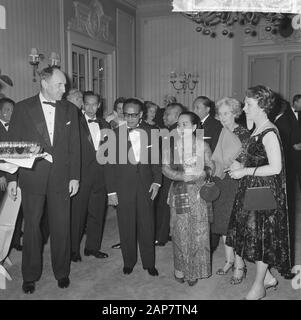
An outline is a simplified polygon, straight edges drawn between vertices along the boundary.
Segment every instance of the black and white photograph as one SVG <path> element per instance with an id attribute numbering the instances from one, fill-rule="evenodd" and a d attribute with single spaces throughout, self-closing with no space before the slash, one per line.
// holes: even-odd
<path id="1" fill-rule="evenodd" d="M 201 301 L 240 300 L 301 300 L 301 2 L 296 0 L 239 1 L 219 0 L 0 0 L 0 301 L 25 300 L 95 301 L 87 310 L 97 310 L 97 318 L 124 319 L 146 316 L 200 318 Z M 80 305 L 73 304 L 71 308 L 75 315 Z"/>

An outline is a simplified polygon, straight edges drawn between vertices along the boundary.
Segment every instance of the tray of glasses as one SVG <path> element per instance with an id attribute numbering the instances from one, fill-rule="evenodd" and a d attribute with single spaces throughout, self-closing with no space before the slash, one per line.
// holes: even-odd
<path id="1" fill-rule="evenodd" d="M 28 159 L 35 158 L 40 155 L 37 152 L 39 148 L 39 144 L 34 142 L 0 142 L 0 160 L 13 159 Z"/>

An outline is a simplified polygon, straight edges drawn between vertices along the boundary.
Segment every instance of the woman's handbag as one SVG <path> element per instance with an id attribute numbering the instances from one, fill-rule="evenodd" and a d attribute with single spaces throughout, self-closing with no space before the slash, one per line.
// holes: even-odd
<path id="1" fill-rule="evenodd" d="M 274 196 L 270 187 L 268 186 L 262 186 L 260 187 L 253 187 L 247 188 L 245 193 L 243 209 L 246 210 L 257 210 L 255 211 L 264 210 L 273 210 L 277 208 L 277 204 Z M 257 169 L 257 166 L 252 175 L 253 177 Z"/>
<path id="2" fill-rule="evenodd" d="M 213 182 L 211 177 L 209 177 L 206 181 L 206 183 L 202 186 L 200 190 L 200 194 L 201 198 L 205 200 L 206 202 L 210 202 L 214 201 L 218 198 L 220 194 L 220 190 L 217 185 Z"/>

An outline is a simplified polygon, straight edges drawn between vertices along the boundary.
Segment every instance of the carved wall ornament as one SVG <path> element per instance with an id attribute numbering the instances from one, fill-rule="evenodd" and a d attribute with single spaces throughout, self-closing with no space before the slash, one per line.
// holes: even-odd
<path id="1" fill-rule="evenodd" d="M 68 30 L 73 30 L 85 34 L 94 39 L 97 40 L 109 42 L 114 42 L 113 37 L 110 31 L 110 23 L 112 19 L 110 16 L 105 15 L 102 4 L 97 0 L 92 0 L 90 6 L 88 6 L 78 1 L 73 2 L 75 10 L 75 17 L 70 20 L 68 24 Z"/>

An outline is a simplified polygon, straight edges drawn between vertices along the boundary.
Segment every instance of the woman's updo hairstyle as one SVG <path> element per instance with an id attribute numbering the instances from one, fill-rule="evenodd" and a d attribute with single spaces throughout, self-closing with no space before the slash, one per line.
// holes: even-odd
<path id="1" fill-rule="evenodd" d="M 250 88 L 247 90 L 246 95 L 249 98 L 257 99 L 258 105 L 266 114 L 268 114 L 273 110 L 275 101 L 275 95 L 273 91 L 268 87 L 262 85 L 258 85 Z"/>

